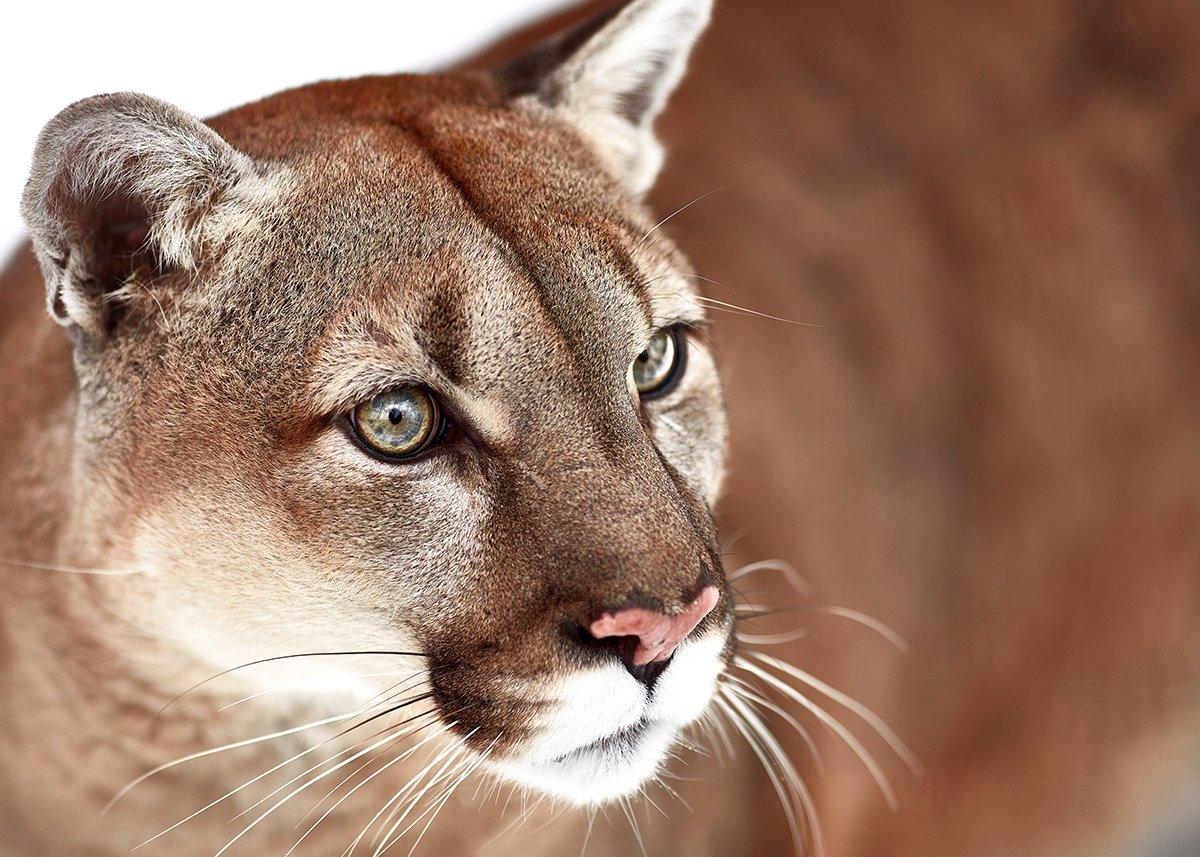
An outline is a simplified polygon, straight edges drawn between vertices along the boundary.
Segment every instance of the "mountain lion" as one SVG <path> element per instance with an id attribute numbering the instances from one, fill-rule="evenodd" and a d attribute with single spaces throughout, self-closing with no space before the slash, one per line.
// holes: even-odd
<path id="1" fill-rule="evenodd" d="M 710 17 L 710 0 L 639 0 L 566 14 L 561 32 L 509 56 L 510 44 L 454 72 L 317 82 L 202 121 L 143 94 L 102 95 L 66 107 L 40 135 L 22 207 L 31 240 L 3 271 L 0 333 L 0 855 L 436 854 L 949 855 L 1108 853 L 1175 826 L 1193 752 L 1197 485 L 1194 289 L 1197 189 L 1182 168 L 1200 125 L 1177 120 L 1198 89 L 1158 47 L 1199 29 L 1181 6 L 1159 30 L 1100 9 L 993 11 L 928 3 L 807 5 L 783 0 L 725 2 L 660 133 L 673 144 L 668 168 L 654 127 Z"/>

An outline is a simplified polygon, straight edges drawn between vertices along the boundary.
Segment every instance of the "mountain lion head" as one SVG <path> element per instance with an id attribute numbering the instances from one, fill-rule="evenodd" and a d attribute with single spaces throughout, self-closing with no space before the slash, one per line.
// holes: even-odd
<path id="1" fill-rule="evenodd" d="M 140 653 L 149 679 L 172 685 L 171 664 L 200 664 L 208 673 L 256 660 L 275 659 L 247 682 L 303 681 L 312 699 L 352 692 L 393 700 L 377 654 L 415 678 L 404 699 L 423 698 L 443 728 L 500 775 L 582 804 L 629 794 L 655 773 L 680 729 L 702 715 L 731 652 L 732 611 L 713 524 L 726 432 L 720 388 L 689 266 L 641 202 L 663 159 L 651 128 L 709 14 L 708 0 L 638 0 L 542 47 L 502 70 L 326 82 L 289 91 L 204 122 L 158 100 L 127 93 L 74 103 L 49 124 L 40 140 L 22 208 L 47 282 L 47 309 L 73 339 L 78 391 L 70 472 L 72 555 L 135 573 L 97 580 L 93 592 L 120 616 L 133 616 L 155 643 Z"/>

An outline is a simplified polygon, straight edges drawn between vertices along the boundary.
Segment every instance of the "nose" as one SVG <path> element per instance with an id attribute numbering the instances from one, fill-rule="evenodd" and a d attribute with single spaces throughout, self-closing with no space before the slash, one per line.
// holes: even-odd
<path id="1" fill-rule="evenodd" d="M 591 623 L 588 629 L 592 637 L 598 640 L 610 638 L 628 638 L 632 645 L 616 647 L 628 667 L 641 667 L 648 664 L 665 662 L 673 653 L 683 639 L 712 611 L 719 599 L 718 589 L 710 584 L 680 613 L 671 616 L 638 606 L 605 613 Z"/>

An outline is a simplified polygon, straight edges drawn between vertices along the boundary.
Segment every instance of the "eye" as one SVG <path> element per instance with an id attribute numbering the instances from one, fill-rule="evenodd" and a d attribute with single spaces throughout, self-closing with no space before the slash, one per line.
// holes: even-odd
<path id="1" fill-rule="evenodd" d="M 436 403 L 429 393 L 417 387 L 400 387 L 380 394 L 356 406 L 351 415 L 351 422 L 358 439 L 371 451 L 386 458 L 399 459 L 411 457 L 426 448 L 439 435 L 440 415 Z"/>
<path id="2" fill-rule="evenodd" d="M 634 361 L 632 365 L 633 378 L 638 391 L 643 398 L 665 394 L 682 373 L 686 347 L 685 341 L 676 328 L 659 330 L 654 334 L 646 348 Z"/>

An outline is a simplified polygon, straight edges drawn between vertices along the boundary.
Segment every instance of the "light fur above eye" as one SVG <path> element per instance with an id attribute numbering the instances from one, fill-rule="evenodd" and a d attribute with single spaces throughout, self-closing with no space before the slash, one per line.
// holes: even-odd
<path id="1" fill-rule="evenodd" d="M 437 437 L 440 431 L 441 417 L 436 401 L 430 393 L 418 387 L 406 386 L 386 391 L 360 403 L 351 412 L 350 419 L 356 438 L 371 452 L 388 459 L 397 460 L 410 458 L 428 447 Z"/>
<path id="2" fill-rule="evenodd" d="M 674 387 L 685 368 L 687 341 L 677 328 L 664 328 L 655 332 L 647 346 L 634 361 L 631 368 L 635 386 L 643 399 L 663 395 Z"/>

